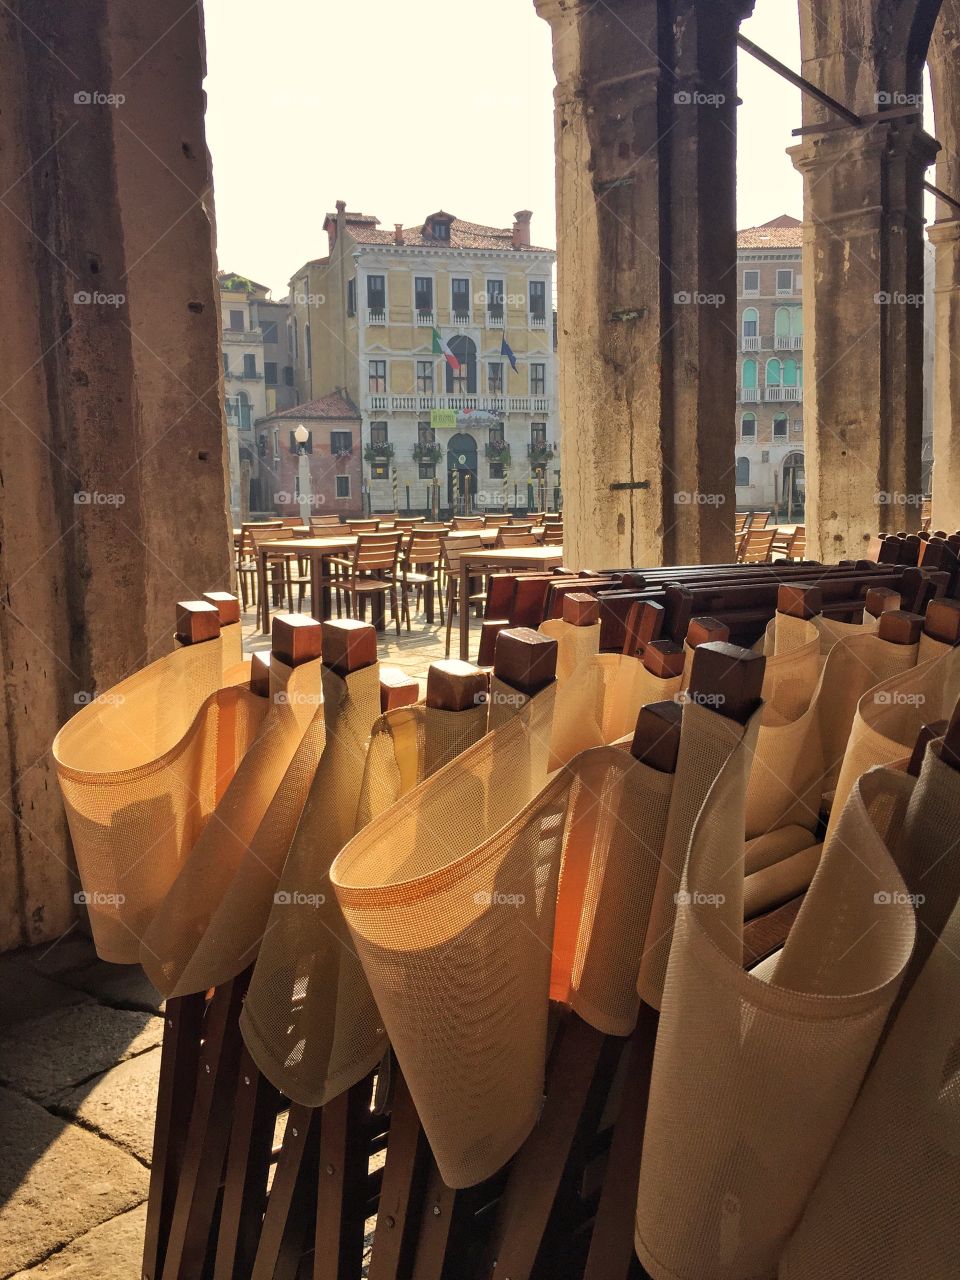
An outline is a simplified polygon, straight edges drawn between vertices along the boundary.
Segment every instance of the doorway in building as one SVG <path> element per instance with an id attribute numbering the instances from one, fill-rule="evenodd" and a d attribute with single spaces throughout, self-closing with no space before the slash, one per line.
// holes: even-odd
<path id="1" fill-rule="evenodd" d="M 447 448 L 448 492 L 448 502 L 451 512 L 458 514 L 468 514 L 476 508 L 478 474 L 477 469 L 477 441 L 468 433 L 457 433 L 450 439 Z"/>
<path id="2" fill-rule="evenodd" d="M 782 499 L 780 505 L 787 523 L 802 522 L 804 518 L 805 488 L 804 454 L 800 452 L 792 452 L 785 457 L 782 464 Z"/>

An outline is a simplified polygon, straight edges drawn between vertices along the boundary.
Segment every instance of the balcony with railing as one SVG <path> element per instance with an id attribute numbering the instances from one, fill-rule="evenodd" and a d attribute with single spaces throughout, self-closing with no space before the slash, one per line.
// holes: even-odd
<path id="1" fill-rule="evenodd" d="M 530 314 L 529 319 L 529 327 L 533 329 L 544 330 L 547 328 L 546 315 L 535 314 Z"/>
<path id="2" fill-rule="evenodd" d="M 533 396 L 512 396 L 484 394 L 444 394 L 436 395 L 420 393 L 397 395 L 370 393 L 366 399 L 367 412 L 426 412 L 432 409 L 449 409 L 458 412 L 469 412 L 482 411 L 501 415 L 510 412 L 548 415 L 551 411 L 551 401 L 549 397 Z"/>
<path id="3" fill-rule="evenodd" d="M 801 350 L 803 347 L 803 335 L 775 335 L 774 345 L 776 350 Z"/>
<path id="4" fill-rule="evenodd" d="M 762 349 L 762 340 L 760 336 L 751 336 L 743 335 L 741 338 L 741 350 L 746 351 L 756 351 Z"/>
<path id="5" fill-rule="evenodd" d="M 759 388 L 752 388 L 740 387 L 738 393 L 738 398 L 740 403 L 757 403 L 760 399 Z"/>
<path id="6" fill-rule="evenodd" d="M 489 311 L 488 309 L 485 320 L 486 328 L 491 329 L 505 329 L 505 317 L 502 310 L 496 311 Z"/>
<path id="7" fill-rule="evenodd" d="M 433 310 L 418 309 L 415 313 L 415 327 L 421 327 L 430 328 L 434 327 L 436 323 L 435 314 Z"/>
<path id="8" fill-rule="evenodd" d="M 803 395 L 803 388 L 799 386 L 766 386 L 764 399 L 769 402 L 793 401 L 792 402 L 802 401 Z"/>
<path id="9" fill-rule="evenodd" d="M 456 310 L 452 312 L 451 319 L 453 325 L 463 327 L 471 325 L 471 316 L 469 311 L 458 311 Z"/>
<path id="10" fill-rule="evenodd" d="M 388 314 L 386 308 L 368 308 L 366 314 L 366 321 L 368 326 L 385 326 L 388 322 Z"/>

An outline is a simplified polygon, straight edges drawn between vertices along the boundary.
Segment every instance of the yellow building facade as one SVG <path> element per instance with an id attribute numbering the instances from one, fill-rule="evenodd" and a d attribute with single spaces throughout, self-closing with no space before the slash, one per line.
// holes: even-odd
<path id="1" fill-rule="evenodd" d="M 342 201 L 323 223 L 329 242 L 328 256 L 307 263 L 291 279 L 288 345 L 293 354 L 298 401 L 305 402 L 342 389 L 361 410 L 364 487 L 371 511 L 402 509 L 526 508 L 531 500 L 552 502 L 559 487 L 559 425 L 556 412 L 552 273 L 555 253 L 530 244 L 530 213 L 522 210 L 508 229 L 468 223 L 442 211 L 429 215 L 419 227 L 382 230 L 376 217 L 347 211 Z M 438 342 L 458 359 L 458 370 L 435 348 Z"/>

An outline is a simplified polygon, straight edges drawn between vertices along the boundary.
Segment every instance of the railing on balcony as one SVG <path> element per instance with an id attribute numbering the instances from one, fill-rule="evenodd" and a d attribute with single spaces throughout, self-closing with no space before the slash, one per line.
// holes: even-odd
<path id="1" fill-rule="evenodd" d="M 368 397 L 368 407 L 372 410 L 387 410 L 389 402 L 389 397 L 384 394 L 370 394 Z"/>
<path id="2" fill-rule="evenodd" d="M 486 314 L 486 327 L 489 329 L 503 329 L 505 326 L 505 317 L 502 311 L 496 312 L 488 311 Z"/>
<path id="3" fill-rule="evenodd" d="M 415 314 L 415 321 L 416 327 L 426 327 L 431 328 L 435 326 L 435 313 L 431 310 L 417 310 Z"/>
<path id="4" fill-rule="evenodd" d="M 801 401 L 803 397 L 803 388 L 798 386 L 787 386 L 771 387 L 769 386 L 765 388 L 765 401 Z"/>
<path id="5" fill-rule="evenodd" d="M 758 388 L 749 388 L 741 387 L 739 390 L 739 401 L 742 403 L 755 403 L 760 401 L 760 394 Z"/>
<path id="6" fill-rule="evenodd" d="M 800 350 L 803 346 L 803 335 L 790 335 L 786 336 L 778 335 L 775 338 L 775 349 L 780 350 Z"/>
<path id="7" fill-rule="evenodd" d="M 549 397 L 523 397 L 487 394 L 461 395 L 436 395 L 423 393 L 399 395 L 371 394 L 366 397 L 366 408 L 370 411 L 422 412 L 434 409 L 450 409 L 460 412 L 483 411 L 502 415 L 508 412 L 533 413 L 547 415 L 551 412 L 551 401 Z"/>
<path id="8" fill-rule="evenodd" d="M 471 322 L 470 312 L 452 311 L 452 323 L 457 326 L 469 326 Z"/>
<path id="9" fill-rule="evenodd" d="M 367 308 L 367 324 L 371 326 L 385 326 L 387 323 L 387 312 L 385 308 Z"/>
<path id="10" fill-rule="evenodd" d="M 531 314 L 529 317 L 529 327 L 535 329 L 546 329 L 546 315 Z"/>
<path id="11" fill-rule="evenodd" d="M 761 336 L 751 336 L 743 335 L 741 339 L 741 349 L 744 351 L 755 351 L 761 349 L 762 341 Z"/>

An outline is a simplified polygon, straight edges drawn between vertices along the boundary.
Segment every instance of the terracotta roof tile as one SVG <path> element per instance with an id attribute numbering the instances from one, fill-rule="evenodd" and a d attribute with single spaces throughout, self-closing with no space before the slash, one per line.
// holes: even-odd
<path id="1" fill-rule="evenodd" d="M 737 234 L 737 249 L 788 248 L 800 248 L 802 244 L 802 223 L 789 215 L 783 214 L 778 217 L 758 226 L 740 230 Z"/>
<path id="2" fill-rule="evenodd" d="M 350 398 L 338 392 L 334 392 L 327 395 L 273 414 L 264 421 L 312 419 L 335 420 L 360 420 L 361 414 Z"/>
<path id="3" fill-rule="evenodd" d="M 511 250 L 513 242 L 512 228 L 497 228 L 453 218 L 450 224 L 450 241 L 436 239 L 425 234 L 422 226 L 404 228 L 402 232 L 403 245 L 409 247 L 448 249 L 478 249 Z M 353 215 L 345 214 L 347 230 L 358 244 L 391 245 L 395 243 L 394 232 L 380 229 L 376 224 L 376 220 L 366 215 Z M 525 247 L 528 251 L 550 253 L 554 251 L 543 247 L 531 245 Z"/>

